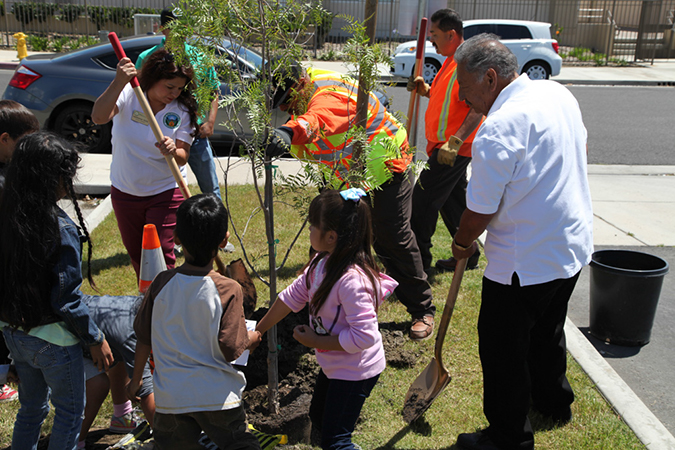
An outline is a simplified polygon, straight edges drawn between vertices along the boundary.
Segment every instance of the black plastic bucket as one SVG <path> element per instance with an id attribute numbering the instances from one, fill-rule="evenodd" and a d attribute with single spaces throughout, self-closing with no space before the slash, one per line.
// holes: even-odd
<path id="1" fill-rule="evenodd" d="M 623 250 L 603 250 L 595 252 L 592 256 L 590 277 L 590 331 L 592 335 L 604 341 L 619 345 L 634 346 L 646 345 L 649 341 L 664 277 L 669 271 L 668 262 L 659 257 L 639 252 Z"/>

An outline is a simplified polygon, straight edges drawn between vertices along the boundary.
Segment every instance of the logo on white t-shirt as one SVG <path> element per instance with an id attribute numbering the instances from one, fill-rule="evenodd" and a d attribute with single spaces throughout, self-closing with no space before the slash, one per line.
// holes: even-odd
<path id="1" fill-rule="evenodd" d="M 169 112 L 164 115 L 163 120 L 164 125 L 168 128 L 173 129 L 177 128 L 180 126 L 181 120 L 180 116 L 176 113 L 172 112 Z"/>

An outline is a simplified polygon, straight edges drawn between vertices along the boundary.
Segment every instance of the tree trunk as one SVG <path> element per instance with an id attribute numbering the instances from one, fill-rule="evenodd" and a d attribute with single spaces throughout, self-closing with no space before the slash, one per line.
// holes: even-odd
<path id="1" fill-rule="evenodd" d="M 274 227 L 273 194 L 273 175 L 271 162 L 267 156 L 265 156 L 265 187 L 264 191 L 265 203 L 266 234 L 267 234 L 268 243 L 270 278 L 269 290 L 270 294 L 269 305 L 271 309 L 277 295 L 276 249 Z M 272 414 L 279 414 L 278 383 L 278 373 L 277 328 L 275 324 L 267 333 L 268 341 L 268 390 L 269 412 Z"/>
<path id="2" fill-rule="evenodd" d="M 366 129 L 367 123 L 368 102 L 369 90 L 366 85 L 363 74 L 363 69 L 359 65 L 359 87 L 357 101 L 356 126 Z M 366 26 L 366 33 L 369 39 L 369 43 L 371 46 L 375 38 L 377 9 L 377 0 L 366 0 L 365 10 Z M 360 166 L 361 156 L 363 150 L 361 141 L 355 143 L 353 159 Z"/>

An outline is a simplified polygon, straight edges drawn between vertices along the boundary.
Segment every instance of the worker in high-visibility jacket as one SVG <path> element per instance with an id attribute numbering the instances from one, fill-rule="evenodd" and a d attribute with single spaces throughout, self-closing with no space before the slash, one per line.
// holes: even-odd
<path id="1" fill-rule="evenodd" d="M 482 114 L 477 113 L 459 99 L 454 53 L 463 42 L 463 22 L 458 13 L 451 9 L 440 9 L 431 16 L 430 39 L 438 54 L 447 57 L 430 87 L 421 76 L 409 81 L 408 90 L 417 92 L 421 96 L 429 98 L 425 119 L 425 136 L 427 140 L 428 168 L 421 173 L 413 192 L 413 204 L 412 225 L 422 257 L 424 270 L 430 271 L 432 259 L 432 237 L 435 232 L 439 213 L 453 238 L 466 205 L 467 169 L 471 160 L 471 150 L 473 139 L 483 119 Z M 438 271 L 454 271 L 457 261 L 452 257 L 448 259 L 437 259 L 435 266 Z M 481 250 L 477 249 L 467 262 L 467 269 L 477 269 Z"/>
<path id="2" fill-rule="evenodd" d="M 372 188 L 369 192 L 373 204 L 372 217 L 375 237 L 374 248 L 388 272 L 399 284 L 395 292 L 398 298 L 406 307 L 412 318 L 410 337 L 414 340 L 426 339 L 432 335 L 435 310 L 432 300 L 431 289 L 422 265 L 419 249 L 410 225 L 413 179 L 410 169 L 412 158 L 405 129 L 372 92 L 369 99 L 366 133 L 369 146 L 365 154 L 366 174 Z M 284 68 L 283 75 L 275 78 L 273 106 L 289 113 L 292 117 L 285 125 L 274 130 L 267 151 L 270 156 L 278 156 L 289 150 L 296 158 L 318 162 L 323 170 L 332 172 L 346 182 L 353 163 L 353 130 L 355 126 L 358 86 L 355 80 L 340 73 L 312 68 L 305 70 L 295 61 Z"/>

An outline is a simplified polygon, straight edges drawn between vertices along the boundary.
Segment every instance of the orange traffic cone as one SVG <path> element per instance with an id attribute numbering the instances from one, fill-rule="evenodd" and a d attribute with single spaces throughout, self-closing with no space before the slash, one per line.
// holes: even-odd
<path id="1" fill-rule="evenodd" d="M 142 248 L 139 283 L 139 290 L 141 294 L 144 294 L 157 274 L 167 269 L 166 263 L 157 232 L 154 224 L 145 224 L 144 229 L 142 243 Z"/>

